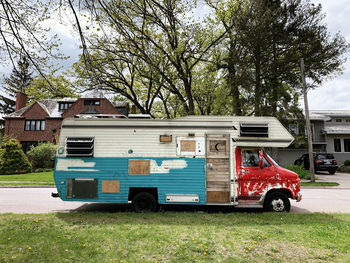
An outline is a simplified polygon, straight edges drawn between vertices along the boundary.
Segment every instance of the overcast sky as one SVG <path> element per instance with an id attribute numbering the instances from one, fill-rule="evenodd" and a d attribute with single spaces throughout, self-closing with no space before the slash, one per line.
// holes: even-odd
<path id="1" fill-rule="evenodd" d="M 337 77 L 324 83 L 322 86 L 308 93 L 309 107 L 312 110 L 350 110 L 350 55 L 348 52 L 347 56 L 348 60 L 344 65 L 344 73 Z M 347 42 L 350 42 L 350 1 L 348 0 L 312 0 L 315 4 L 321 3 L 323 10 L 326 14 L 325 21 L 328 27 L 329 32 L 334 35 L 335 33 L 339 32 L 346 38 Z"/>

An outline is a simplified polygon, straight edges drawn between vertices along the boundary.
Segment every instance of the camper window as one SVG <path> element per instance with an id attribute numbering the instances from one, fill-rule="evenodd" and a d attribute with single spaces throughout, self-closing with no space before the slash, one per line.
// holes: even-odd
<path id="1" fill-rule="evenodd" d="M 94 138 L 90 137 L 68 137 L 66 141 L 66 145 L 67 157 L 91 157 L 93 156 L 94 148 Z"/>

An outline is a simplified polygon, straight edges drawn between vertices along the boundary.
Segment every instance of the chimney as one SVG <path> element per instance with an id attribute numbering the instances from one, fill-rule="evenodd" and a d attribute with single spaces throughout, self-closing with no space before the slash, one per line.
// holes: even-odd
<path id="1" fill-rule="evenodd" d="M 26 94 L 22 92 L 18 92 L 16 96 L 16 109 L 15 109 L 16 111 L 26 106 L 27 100 L 27 96 Z"/>
<path id="2" fill-rule="evenodd" d="M 134 114 L 136 114 L 136 106 L 134 105 L 132 105 L 131 113 Z"/>

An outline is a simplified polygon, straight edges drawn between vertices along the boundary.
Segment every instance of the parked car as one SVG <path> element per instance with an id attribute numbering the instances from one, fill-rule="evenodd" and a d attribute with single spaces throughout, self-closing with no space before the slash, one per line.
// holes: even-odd
<path id="1" fill-rule="evenodd" d="M 338 167 L 337 162 L 337 160 L 335 159 L 333 154 L 327 153 L 314 153 L 314 163 L 315 173 L 318 171 L 328 171 L 330 175 L 331 174 L 335 174 L 336 171 Z M 304 154 L 293 163 L 296 165 L 302 165 L 303 163 L 303 167 L 307 170 L 308 170 L 310 166 L 309 161 L 309 154 L 307 153 L 308 154 Z"/>

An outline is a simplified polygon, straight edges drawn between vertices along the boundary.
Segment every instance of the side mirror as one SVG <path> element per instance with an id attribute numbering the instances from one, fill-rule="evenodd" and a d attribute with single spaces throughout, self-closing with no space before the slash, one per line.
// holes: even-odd
<path id="1" fill-rule="evenodd" d="M 264 168 L 263 159 L 263 152 L 261 149 L 259 152 L 259 168 L 262 169 Z"/>

